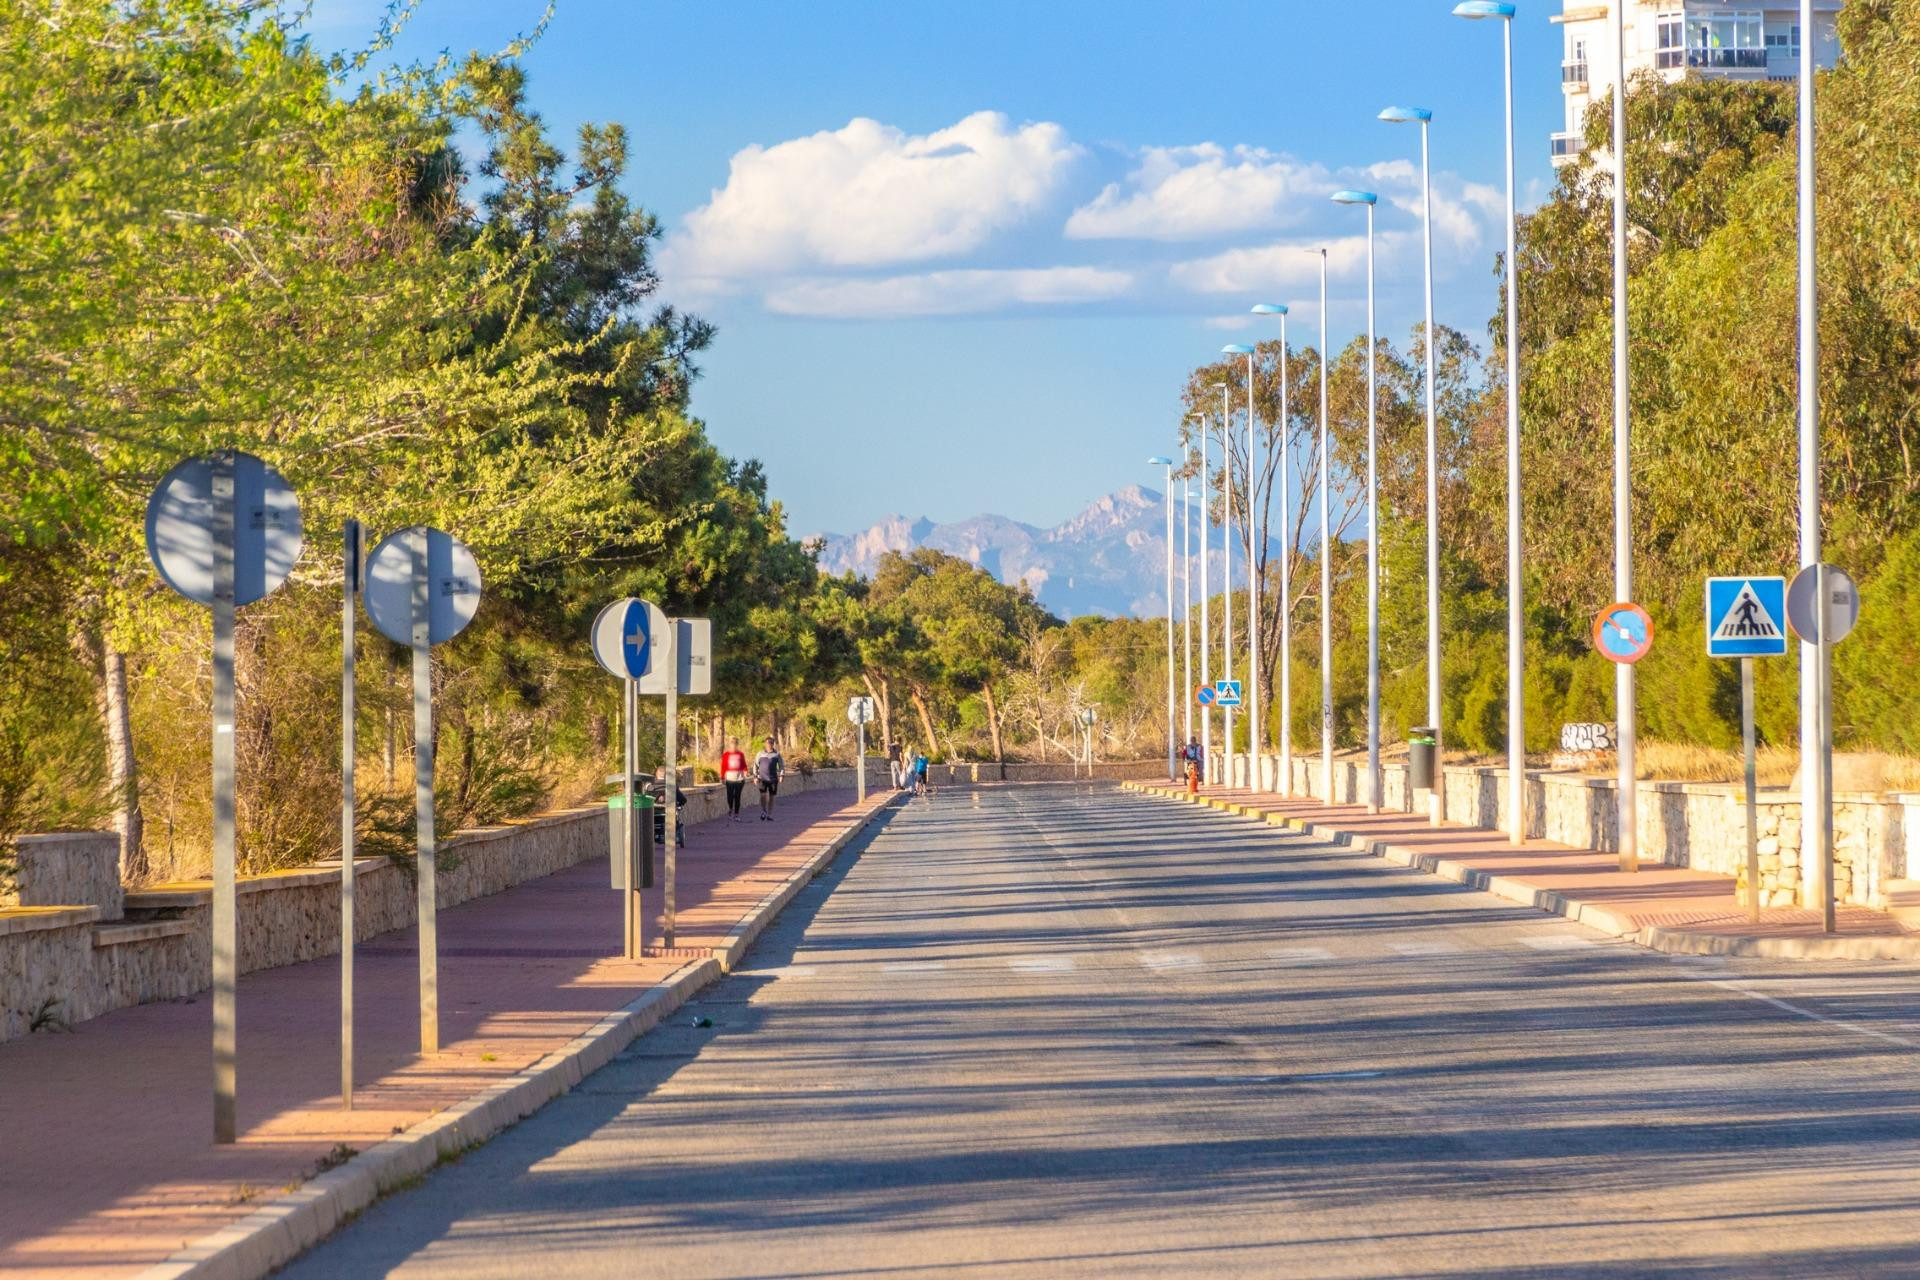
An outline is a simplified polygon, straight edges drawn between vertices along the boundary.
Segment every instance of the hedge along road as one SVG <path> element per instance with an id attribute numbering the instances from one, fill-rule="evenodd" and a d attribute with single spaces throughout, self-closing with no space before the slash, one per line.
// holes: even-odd
<path id="1" fill-rule="evenodd" d="M 291 1276 L 563 1277 L 1004 1276 L 1642 1274 L 1909 1274 L 1920 1246 L 1920 1096 L 1913 1087 L 1912 971 L 1891 966 L 1700 962 L 1655 955 L 1495 898 L 1299 836 L 1098 786 L 945 789 L 856 846 L 765 936 L 749 963 L 572 1093 L 414 1189 L 384 1201 L 288 1271 Z"/>

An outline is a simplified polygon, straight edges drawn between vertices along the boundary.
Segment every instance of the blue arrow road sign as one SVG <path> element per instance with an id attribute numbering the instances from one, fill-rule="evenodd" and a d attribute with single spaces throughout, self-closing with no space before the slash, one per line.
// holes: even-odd
<path id="1" fill-rule="evenodd" d="M 629 676 L 637 680 L 649 674 L 651 669 L 650 648 L 650 609 L 644 601 L 629 600 L 621 628 L 622 657 Z"/>
<path id="2" fill-rule="evenodd" d="M 1729 577 L 1707 579 L 1705 596 L 1707 651 L 1710 657 L 1742 657 L 1783 656 L 1789 652 L 1785 579 L 1780 577 Z"/>
<path id="3" fill-rule="evenodd" d="M 1224 707 L 1237 707 L 1243 704 L 1241 682 L 1234 680 L 1220 680 L 1215 683 L 1215 704 Z"/>

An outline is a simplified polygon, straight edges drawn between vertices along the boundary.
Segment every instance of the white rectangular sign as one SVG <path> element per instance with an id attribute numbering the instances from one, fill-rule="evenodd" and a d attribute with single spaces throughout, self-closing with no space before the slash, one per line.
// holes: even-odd
<path id="1" fill-rule="evenodd" d="M 711 619 L 672 619 L 676 628 L 675 645 L 679 678 L 678 693 L 685 696 L 710 695 L 712 686 L 712 630 Z M 636 683 L 637 690 L 641 695 L 664 696 L 667 691 L 665 663 L 656 661 L 648 675 L 641 677 Z M 652 642 L 656 654 L 660 652 L 662 637 L 655 637 Z"/>

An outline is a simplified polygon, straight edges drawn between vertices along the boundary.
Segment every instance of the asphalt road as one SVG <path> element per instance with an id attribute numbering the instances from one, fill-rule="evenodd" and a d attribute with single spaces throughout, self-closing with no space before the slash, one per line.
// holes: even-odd
<path id="1" fill-rule="evenodd" d="M 1910 1276 L 1920 1272 L 1920 973 L 1893 966 L 1680 961 L 1646 952 L 1491 897 L 1296 835 L 1103 787 L 950 790 L 908 808 L 847 852 L 764 938 L 748 964 L 566 1097 L 410 1190 L 381 1202 L 285 1273 L 303 1277 L 996 1277 L 1653 1275 Z"/>

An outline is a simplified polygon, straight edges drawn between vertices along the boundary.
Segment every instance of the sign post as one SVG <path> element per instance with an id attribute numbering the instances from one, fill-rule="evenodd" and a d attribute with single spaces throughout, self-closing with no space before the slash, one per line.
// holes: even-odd
<path id="1" fill-rule="evenodd" d="M 367 558 L 363 599 L 370 617 L 383 636 L 412 650 L 416 816 L 417 943 L 419 970 L 420 1052 L 439 1051 L 437 980 L 437 902 L 432 675 L 431 648 L 460 634 L 477 611 L 481 592 L 480 571 L 469 549 L 449 534 L 424 526 L 412 526 L 388 535 Z"/>
<path id="2" fill-rule="evenodd" d="M 1653 640 L 1653 627 L 1650 617 L 1639 605 L 1628 602 L 1617 602 L 1600 611 L 1593 624 L 1592 639 L 1596 650 L 1605 658 L 1623 667 L 1630 667 L 1647 655 Z M 1622 828 L 1618 838 L 1619 870 L 1630 873 L 1638 871 L 1637 831 L 1629 832 Z M 1621 789 L 1615 799 L 1621 813 L 1632 811 L 1637 815 L 1636 797 L 1629 795 L 1626 789 L 1637 786 L 1637 781 L 1623 777 L 1618 784 Z"/>
<path id="3" fill-rule="evenodd" d="M 1762 906 L 1757 831 L 1756 735 L 1754 709 L 1754 662 L 1757 657 L 1784 656 L 1789 649 L 1785 626 L 1787 585 L 1781 577 L 1727 577 L 1707 579 L 1705 593 L 1707 652 L 1710 657 L 1740 659 L 1749 921 L 1758 922 Z"/>
<path id="4" fill-rule="evenodd" d="M 1851 577 L 1836 566 L 1818 562 L 1800 571 L 1787 589 L 1786 610 L 1790 625 L 1801 640 L 1815 644 L 1818 670 L 1816 732 L 1818 761 L 1802 761 L 1802 769 L 1816 769 L 1818 804 L 1818 868 L 1824 931 L 1831 935 L 1837 929 L 1833 856 L 1831 647 L 1851 633 L 1859 615 L 1859 596 Z M 1802 814 L 1802 840 L 1809 829 L 1808 815 Z"/>
<path id="5" fill-rule="evenodd" d="M 857 727 L 857 766 L 856 771 L 857 801 L 864 803 L 867 793 L 866 766 L 866 726 L 875 716 L 874 699 L 866 696 L 855 696 L 849 700 L 848 718 Z"/>
<path id="6" fill-rule="evenodd" d="M 354 970 L 356 870 L 355 866 L 356 750 L 355 613 L 360 584 L 362 549 L 362 526 L 357 519 L 348 519 L 343 526 L 342 668 L 341 687 L 342 721 L 341 739 L 342 823 L 340 1016 L 341 1022 L 341 1092 L 343 1109 L 352 1110 L 354 1067 Z"/>
<path id="7" fill-rule="evenodd" d="M 606 605 L 594 621 L 590 647 L 601 667 L 623 683 L 623 772 L 622 865 L 613 869 L 617 887 L 623 892 L 623 953 L 628 960 L 641 958 L 643 942 L 643 913 L 639 894 L 651 881 L 651 860 L 645 863 L 637 884 L 631 872 L 636 863 L 639 821 L 634 783 L 638 751 L 638 680 L 650 673 L 653 661 L 653 638 L 664 635 L 668 625 L 664 613 L 654 604 L 629 598 Z"/>
<path id="8" fill-rule="evenodd" d="M 676 872 L 678 833 L 678 702 L 680 695 L 704 695 L 711 692 L 712 630 L 710 619 L 661 619 L 658 641 L 660 648 L 647 676 L 638 682 L 638 693 L 665 695 L 665 753 L 664 834 L 663 927 L 664 945 L 670 949 L 675 946 Z"/>
<path id="9" fill-rule="evenodd" d="M 211 912 L 214 1118 L 215 1142 L 235 1142 L 237 929 L 235 825 L 234 631 L 236 607 L 258 601 L 281 585 L 302 550 L 299 502 L 280 475 L 255 456 L 237 451 L 225 451 L 180 462 L 164 476 L 147 502 L 144 533 L 150 559 L 167 585 L 187 599 L 212 607 L 212 686 L 213 886 Z"/>
<path id="10" fill-rule="evenodd" d="M 1093 748 L 1094 726 L 1097 721 L 1097 713 L 1092 707 L 1082 709 L 1080 718 L 1084 727 L 1085 739 L 1085 763 L 1089 780 L 1093 778 Z"/>

